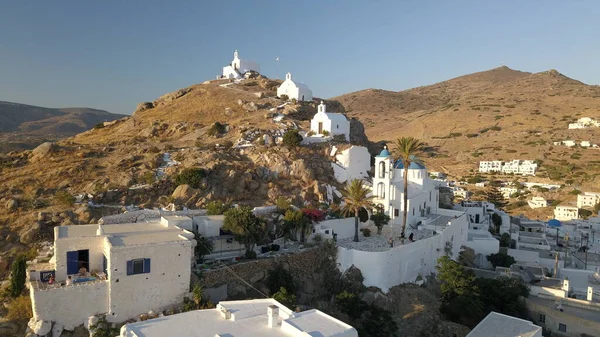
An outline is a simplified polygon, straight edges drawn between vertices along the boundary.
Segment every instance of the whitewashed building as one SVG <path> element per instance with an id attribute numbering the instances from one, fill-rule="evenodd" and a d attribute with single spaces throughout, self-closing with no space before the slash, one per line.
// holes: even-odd
<path id="1" fill-rule="evenodd" d="M 543 337 L 542 332 L 542 327 L 535 325 L 530 321 L 491 311 L 467 336 L 468 337 L 531 337 Z"/>
<path id="2" fill-rule="evenodd" d="M 529 208 L 535 209 L 539 208 L 548 207 L 548 202 L 545 198 L 541 197 L 532 197 L 532 199 L 530 200 L 528 200 L 528 205 L 531 207 Z"/>
<path id="3" fill-rule="evenodd" d="M 315 309 L 299 312 L 295 312 L 273 299 L 252 299 L 254 300 L 230 301 L 221 301 L 215 309 L 197 310 L 125 325 L 121 328 L 120 337 L 162 337 L 166 336 L 189 337 L 207 336 L 234 337 L 305 337 L 309 336 L 332 337 L 358 337 L 357 329 L 335 318 Z"/>
<path id="4" fill-rule="evenodd" d="M 246 72 L 253 71 L 260 72 L 260 67 L 258 63 L 240 58 L 237 50 L 235 50 L 233 59 L 230 64 L 224 67 L 223 68 L 222 78 L 233 79 L 241 79 Z"/>
<path id="5" fill-rule="evenodd" d="M 513 160 L 508 162 L 496 161 L 480 161 L 479 166 L 479 173 L 501 172 L 507 174 L 531 175 L 534 176 L 538 166 L 535 161 L 529 160 Z"/>
<path id="6" fill-rule="evenodd" d="M 313 97 L 312 92 L 308 87 L 308 86 L 303 83 L 293 81 L 291 73 L 287 73 L 285 81 L 278 87 L 277 92 L 278 97 L 285 95 L 290 99 L 295 99 L 298 101 L 312 101 Z"/>
<path id="7" fill-rule="evenodd" d="M 600 193 L 598 192 L 584 192 L 580 194 L 579 194 L 577 198 L 577 207 L 580 208 L 589 207 L 593 207 L 597 204 L 600 203 Z"/>
<path id="8" fill-rule="evenodd" d="M 480 173 L 501 172 L 502 170 L 503 162 L 501 161 L 480 161 L 479 166 L 479 171 Z"/>
<path id="9" fill-rule="evenodd" d="M 331 164 L 337 181 L 341 183 L 355 179 L 363 179 L 368 177 L 368 174 L 371 169 L 371 156 L 366 147 L 360 146 L 343 144 L 339 149 L 337 145 L 332 147 L 331 156 L 335 159 Z"/>
<path id="10" fill-rule="evenodd" d="M 110 322 L 121 322 L 151 310 L 157 312 L 182 302 L 184 296 L 188 294 L 193 253 L 196 244 L 193 233 L 175 226 L 166 226 L 157 219 L 150 222 L 104 225 L 92 225 L 62 226 L 54 228 L 54 255 L 48 264 L 30 265 L 28 272 L 30 294 L 34 319 L 38 321 L 52 321 L 67 327 L 77 326 L 84 323 L 90 315 L 105 314 Z M 50 273 L 55 275 L 55 283 L 50 286 L 47 282 Z M 72 285 L 65 284 L 69 276 L 72 281 Z"/>
<path id="11" fill-rule="evenodd" d="M 554 211 L 554 218 L 558 220 L 565 221 L 566 221 L 579 218 L 578 217 L 578 208 L 573 206 L 564 206 L 560 205 L 562 206 L 557 206 Z"/>
<path id="12" fill-rule="evenodd" d="M 322 101 L 318 106 L 318 110 L 311 121 L 311 131 L 318 135 L 324 135 L 325 132 L 332 136 L 341 134 L 345 136 L 346 140 L 350 142 L 350 123 L 346 117 L 340 113 L 330 113 L 326 111 L 326 105 Z"/>
<path id="13" fill-rule="evenodd" d="M 509 199 L 511 196 L 512 195 L 519 192 L 519 189 L 518 189 L 514 187 L 507 186 L 503 187 L 498 188 L 505 199 Z"/>
<path id="14" fill-rule="evenodd" d="M 578 119 L 576 123 L 570 123 L 568 127 L 570 129 L 581 129 L 595 127 L 600 127 L 600 121 L 598 121 L 589 117 L 583 117 Z"/>

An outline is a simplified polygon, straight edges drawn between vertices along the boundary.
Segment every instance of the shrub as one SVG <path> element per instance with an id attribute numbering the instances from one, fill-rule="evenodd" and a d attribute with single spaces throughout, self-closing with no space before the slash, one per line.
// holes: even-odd
<path id="1" fill-rule="evenodd" d="M 315 135 L 315 132 L 311 130 L 312 131 L 309 131 L 306 135 L 306 136 L 311 137 Z"/>
<path id="2" fill-rule="evenodd" d="M 206 208 L 207 212 L 207 215 L 220 215 L 224 214 L 227 210 L 231 209 L 232 205 L 229 203 L 227 203 L 219 201 L 212 201 L 207 204 Z"/>
<path id="3" fill-rule="evenodd" d="M 99 123 L 95 125 L 93 129 L 101 129 L 105 127 L 103 123 Z"/>
<path id="4" fill-rule="evenodd" d="M 501 129 L 501 127 L 497 126 L 494 126 L 490 127 L 490 130 L 495 131 L 500 131 Z"/>
<path id="5" fill-rule="evenodd" d="M 494 268 L 497 266 L 504 267 L 508 268 L 509 267 L 516 262 L 514 258 L 514 257 L 511 256 L 504 253 L 494 253 L 496 254 L 491 254 L 486 257 L 488 261 L 490 261 Z"/>
<path id="6" fill-rule="evenodd" d="M 467 136 L 465 137 L 469 138 L 473 138 L 478 136 L 478 134 L 476 133 L 470 133 L 465 135 Z"/>
<path id="7" fill-rule="evenodd" d="M 10 289 L 10 294 L 14 299 L 21 295 L 22 292 L 25 287 L 26 271 L 26 261 L 24 256 L 19 255 L 13 262 L 11 266 Z"/>
<path id="8" fill-rule="evenodd" d="M 207 175 L 206 170 L 201 168 L 187 168 L 183 170 L 174 178 L 174 182 L 177 186 L 187 184 L 194 188 L 200 188 L 203 177 L 204 179 Z"/>
<path id="9" fill-rule="evenodd" d="M 64 190 L 60 190 L 56 192 L 54 196 L 54 200 L 61 205 L 69 207 L 73 205 L 75 202 L 75 197 L 71 195 L 71 194 Z"/>
<path id="10" fill-rule="evenodd" d="M 322 133 L 322 135 L 327 137 L 328 135 L 329 137 L 330 133 L 328 130 L 323 130 Z"/>
<path id="11" fill-rule="evenodd" d="M 225 133 L 225 126 L 219 122 L 215 122 L 208 131 L 208 135 L 211 136 L 216 137 L 224 133 Z"/>
<path id="12" fill-rule="evenodd" d="M 571 195 L 577 195 L 581 194 L 581 191 L 576 189 L 573 190 L 568 193 Z"/>
<path id="13" fill-rule="evenodd" d="M 233 142 L 231 140 L 227 140 L 225 141 L 220 145 L 223 147 L 227 149 L 229 149 L 233 147 Z"/>
<path id="14" fill-rule="evenodd" d="M 296 306 L 296 297 L 293 293 L 289 293 L 285 287 L 281 287 L 277 292 L 273 294 L 272 298 L 289 308 L 292 308 Z"/>
<path id="15" fill-rule="evenodd" d="M 282 94 L 282 95 L 278 97 L 282 100 L 283 100 L 287 101 L 289 98 L 289 96 L 285 94 Z"/>
<path id="16" fill-rule="evenodd" d="M 8 305 L 8 311 L 7 316 L 8 320 L 21 321 L 27 321 L 33 316 L 30 296 L 22 295 L 12 300 Z"/>
<path id="17" fill-rule="evenodd" d="M 268 271 L 267 279 L 265 283 L 269 290 L 270 294 L 274 294 L 282 288 L 284 288 L 291 293 L 295 293 L 296 289 L 296 285 L 293 277 L 290 272 L 283 268 L 284 267 L 280 264 L 273 269 Z"/>
<path id="18" fill-rule="evenodd" d="M 370 237 L 371 235 L 371 230 L 367 228 L 364 228 L 362 231 L 364 237 Z"/>
<path id="19" fill-rule="evenodd" d="M 283 144 L 288 147 L 295 147 L 300 145 L 300 143 L 303 139 L 301 135 L 299 134 L 298 130 L 292 129 L 287 131 L 286 131 L 283 137 Z"/>
<path id="20" fill-rule="evenodd" d="M 142 175 L 141 180 L 146 184 L 151 184 L 155 182 L 156 178 L 156 177 L 155 173 L 151 171 L 147 171 Z"/>

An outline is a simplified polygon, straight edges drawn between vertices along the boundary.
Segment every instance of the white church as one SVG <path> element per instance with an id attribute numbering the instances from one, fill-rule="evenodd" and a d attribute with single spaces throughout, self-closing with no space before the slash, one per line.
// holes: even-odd
<path id="1" fill-rule="evenodd" d="M 374 197 L 373 202 L 383 208 L 386 213 L 390 216 L 392 225 L 401 225 L 403 213 L 403 200 L 404 184 L 403 175 L 405 169 L 402 162 L 394 160 L 391 154 L 386 147 L 375 158 L 375 175 L 373 179 L 373 193 Z M 429 177 L 426 167 L 420 164 L 412 162 L 408 168 L 408 204 L 407 227 L 406 232 L 409 233 L 415 230 L 420 218 L 426 217 L 430 214 L 437 214 L 439 206 L 439 183 Z"/>
<path id="2" fill-rule="evenodd" d="M 260 73 L 260 67 L 258 63 L 252 61 L 241 59 L 240 60 L 238 52 L 239 51 L 235 50 L 233 59 L 231 63 L 223 68 L 222 78 L 233 79 L 242 79 L 245 73 L 251 71 L 255 71 Z"/>
<path id="3" fill-rule="evenodd" d="M 322 102 L 318 105 L 318 110 L 311 121 L 311 131 L 318 135 L 323 135 L 325 131 L 332 136 L 341 134 L 345 136 L 346 141 L 350 141 L 350 123 L 344 115 L 340 113 L 330 113 L 326 112 L 326 105 Z"/>
<path id="4" fill-rule="evenodd" d="M 290 99 L 295 99 L 298 101 L 312 101 L 313 97 L 312 92 L 305 83 L 294 82 L 292 79 L 292 75 L 288 71 L 285 81 L 277 88 L 277 96 L 280 97 L 285 94 Z"/>

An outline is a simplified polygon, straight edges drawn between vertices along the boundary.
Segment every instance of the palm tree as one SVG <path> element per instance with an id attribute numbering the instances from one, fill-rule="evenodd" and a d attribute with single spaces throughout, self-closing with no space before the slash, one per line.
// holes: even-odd
<path id="1" fill-rule="evenodd" d="M 422 164 L 422 160 L 417 157 L 424 152 L 425 144 L 419 140 L 413 137 L 403 137 L 396 140 L 395 147 L 395 151 L 396 159 L 402 162 L 404 170 L 403 173 L 404 188 L 403 197 L 403 219 L 401 231 L 401 239 L 403 240 L 405 236 L 405 231 L 407 222 L 408 206 L 408 169 L 411 163 Z"/>
<path id="2" fill-rule="evenodd" d="M 342 208 L 342 213 L 346 216 L 349 214 L 354 214 L 355 218 L 355 228 L 354 241 L 359 242 L 358 234 L 359 212 L 362 208 L 368 208 L 372 207 L 372 201 L 371 203 L 372 196 L 368 195 L 370 193 L 369 189 L 365 188 L 361 179 L 355 179 L 350 181 L 341 192 L 344 198 L 345 204 Z"/>

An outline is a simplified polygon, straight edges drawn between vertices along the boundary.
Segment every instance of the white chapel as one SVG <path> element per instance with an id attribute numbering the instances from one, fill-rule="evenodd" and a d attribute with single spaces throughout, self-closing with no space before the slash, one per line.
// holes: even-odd
<path id="1" fill-rule="evenodd" d="M 260 72 L 260 67 L 258 63 L 242 59 L 239 58 L 238 50 L 235 50 L 233 59 L 231 63 L 227 66 L 223 67 L 223 73 L 222 77 L 229 79 L 241 79 L 246 72 L 253 71 Z"/>
<path id="2" fill-rule="evenodd" d="M 311 121 L 311 131 L 318 135 L 322 135 L 325 131 L 332 136 L 342 134 L 344 135 L 347 141 L 350 141 L 350 123 L 344 115 L 340 113 L 330 113 L 326 112 L 326 105 L 322 102 L 318 105 L 318 110 Z"/>
<path id="3" fill-rule="evenodd" d="M 298 101 L 310 101 L 313 99 L 312 92 L 304 83 L 298 83 L 293 81 L 291 73 L 288 72 L 286 75 L 286 80 L 278 87 L 277 92 L 277 96 L 280 97 L 283 95 L 289 96 L 289 99 L 295 99 Z"/>

